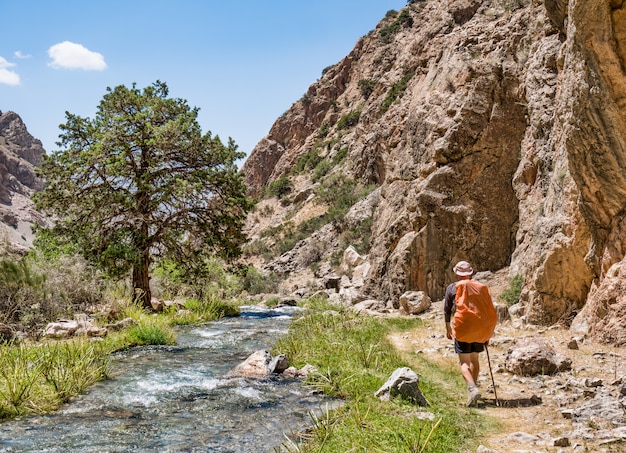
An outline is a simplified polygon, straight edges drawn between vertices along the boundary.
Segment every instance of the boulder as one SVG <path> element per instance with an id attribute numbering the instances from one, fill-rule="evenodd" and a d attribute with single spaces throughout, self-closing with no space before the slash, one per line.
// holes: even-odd
<path id="1" fill-rule="evenodd" d="M 502 304 L 495 304 L 495 306 L 497 313 L 498 318 L 498 322 L 502 322 L 510 319 L 511 318 L 508 305 Z"/>
<path id="2" fill-rule="evenodd" d="M 363 263 L 365 259 L 358 253 L 354 247 L 350 245 L 350 246 L 345 249 L 343 253 L 342 261 L 341 266 L 342 270 L 347 271 Z"/>
<path id="3" fill-rule="evenodd" d="M 49 323 L 44 330 L 43 335 L 47 337 L 56 338 L 68 338 L 74 334 L 78 328 L 78 322 L 73 320 L 60 320 L 60 321 Z"/>
<path id="4" fill-rule="evenodd" d="M 227 373 L 225 377 L 265 377 L 270 374 L 269 365 L 273 358 L 269 352 L 264 350 L 259 350 L 250 355 L 245 361 L 237 365 L 237 366 Z"/>
<path id="5" fill-rule="evenodd" d="M 335 275 L 330 275 L 325 278 L 323 283 L 325 288 L 334 290 L 338 292 L 340 288 L 341 276 Z"/>
<path id="6" fill-rule="evenodd" d="M 399 396 L 421 406 L 430 405 L 419 388 L 419 377 L 414 371 L 407 367 L 403 367 L 395 370 L 386 382 L 374 395 L 384 401 L 387 401 L 393 397 Z"/>
<path id="7" fill-rule="evenodd" d="M 273 374 L 280 374 L 284 372 L 289 366 L 289 361 L 286 355 L 282 354 L 272 358 L 272 359 L 268 367 L 268 371 Z"/>
<path id="8" fill-rule="evenodd" d="M 95 326 L 92 321 L 88 319 L 86 315 L 76 315 L 76 320 L 61 320 L 48 324 L 44 330 L 43 335 L 47 337 L 56 338 L 68 338 L 75 335 L 85 335 L 91 337 L 99 337 L 107 335 L 107 329 L 105 328 Z"/>
<path id="9" fill-rule="evenodd" d="M 298 370 L 298 369 L 292 366 L 288 367 L 287 369 L 283 371 L 282 375 L 289 378 L 300 379 L 305 379 L 311 374 L 317 372 L 316 368 L 309 364 L 307 364 L 302 368 Z"/>
<path id="10" fill-rule="evenodd" d="M 505 366 L 506 370 L 512 373 L 524 376 L 545 375 L 552 375 L 564 371 L 570 370 L 572 363 L 571 359 L 559 355 L 551 344 L 541 337 L 521 339 L 517 344 L 508 351 L 505 360 Z"/>
<path id="11" fill-rule="evenodd" d="M 259 378 L 268 377 L 273 374 L 280 374 L 287 370 L 289 366 L 288 358 L 284 355 L 279 355 L 274 357 L 267 351 L 263 350 L 259 350 L 250 355 L 246 360 L 239 364 L 225 375 L 226 378 L 241 377 L 254 377 Z"/>
<path id="12" fill-rule="evenodd" d="M 408 291 L 400 296 L 400 313 L 404 315 L 416 315 L 424 312 L 430 308 L 432 303 L 430 298 L 424 291 Z"/>
<path id="13" fill-rule="evenodd" d="M 357 312 L 361 312 L 365 313 L 374 312 L 378 313 L 383 312 L 387 310 L 385 303 L 377 300 L 369 299 L 360 302 L 354 305 L 352 309 Z"/>
<path id="14" fill-rule="evenodd" d="M 106 324 L 104 327 L 110 330 L 120 330 L 130 326 L 136 324 L 136 321 L 132 318 L 125 318 L 125 319 L 118 321 L 114 323 Z"/>

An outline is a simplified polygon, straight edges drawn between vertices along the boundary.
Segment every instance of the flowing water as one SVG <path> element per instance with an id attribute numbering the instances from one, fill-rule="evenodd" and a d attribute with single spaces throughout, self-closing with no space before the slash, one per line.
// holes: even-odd
<path id="1" fill-rule="evenodd" d="M 310 413 L 322 410 L 324 403 L 322 397 L 313 395 L 301 382 L 280 378 L 257 380 L 239 378 L 223 380 L 222 376 L 256 350 L 270 349 L 278 337 L 286 331 L 295 308 L 285 308 L 272 310 L 255 307 L 243 307 L 241 316 L 196 326 L 181 327 L 177 332 L 177 345 L 173 347 L 149 347 L 135 348 L 115 356 L 111 378 L 101 382 L 54 414 L 17 419 L 0 424 L 0 452 L 268 452 L 285 442 L 285 437 L 310 424 Z"/>

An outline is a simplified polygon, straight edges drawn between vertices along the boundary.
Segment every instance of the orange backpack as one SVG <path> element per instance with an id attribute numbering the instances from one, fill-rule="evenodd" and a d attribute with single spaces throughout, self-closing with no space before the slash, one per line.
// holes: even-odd
<path id="1" fill-rule="evenodd" d="M 493 334 L 497 321 L 497 312 L 494 306 L 487 286 L 474 280 L 460 280 L 456 282 L 456 308 L 453 321 L 454 331 L 454 336 L 458 341 L 470 343 L 474 342 L 481 343 L 487 342 Z"/>

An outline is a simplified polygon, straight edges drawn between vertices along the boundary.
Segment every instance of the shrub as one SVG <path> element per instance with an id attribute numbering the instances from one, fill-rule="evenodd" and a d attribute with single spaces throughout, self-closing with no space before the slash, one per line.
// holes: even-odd
<path id="1" fill-rule="evenodd" d="M 317 134 L 318 138 L 323 138 L 327 136 L 330 130 L 330 125 L 328 122 L 324 121 L 320 127 Z"/>
<path id="2" fill-rule="evenodd" d="M 312 176 L 312 180 L 315 182 L 319 181 L 322 177 L 326 175 L 333 165 L 328 159 L 322 159 L 318 164 L 313 171 Z"/>
<path id="3" fill-rule="evenodd" d="M 366 99 L 368 99 L 374 90 L 376 83 L 375 81 L 368 79 L 362 79 L 358 81 L 358 87 L 360 91 L 362 96 Z"/>
<path id="4" fill-rule="evenodd" d="M 300 173 L 306 170 L 310 170 L 316 167 L 317 165 L 323 158 L 320 154 L 317 146 L 315 146 L 298 159 L 295 166 L 294 165 L 294 170 L 296 173 Z"/>
<path id="5" fill-rule="evenodd" d="M 393 84 L 389 90 L 381 106 L 381 113 L 385 113 L 389 108 L 397 99 L 403 95 L 408 85 L 408 82 L 412 79 L 415 74 L 415 71 L 409 71 L 403 76 L 401 80 Z"/>
<path id="6" fill-rule="evenodd" d="M 370 241 L 373 223 L 373 216 L 370 216 L 362 221 L 361 223 L 353 227 L 342 232 L 340 239 L 340 249 L 344 251 L 350 244 L 361 254 L 368 254 L 370 247 Z"/>
<path id="7" fill-rule="evenodd" d="M 344 217 L 346 212 L 356 203 L 362 199 L 375 189 L 375 185 L 369 185 L 365 186 L 350 178 L 347 178 L 343 175 L 335 173 L 324 180 L 322 186 L 316 190 L 316 194 L 322 202 L 329 204 L 329 209 L 325 217 L 328 222 L 332 222 L 340 231 L 343 227 Z"/>
<path id="8" fill-rule="evenodd" d="M 341 163 L 346 159 L 348 152 L 348 147 L 343 147 L 333 156 L 332 161 L 333 166 Z"/>
<path id="9" fill-rule="evenodd" d="M 277 281 L 276 277 L 273 275 L 265 276 L 259 272 L 254 266 L 249 266 L 243 271 L 242 284 L 243 289 L 250 294 L 272 293 L 276 291 Z"/>
<path id="10" fill-rule="evenodd" d="M 390 25 L 381 29 L 379 33 L 379 37 L 384 44 L 388 44 L 392 42 L 395 35 L 403 28 L 409 28 L 413 26 L 413 19 L 410 14 L 407 10 L 403 10 Z M 386 17 L 391 17 L 388 12 Z"/>
<path id="11" fill-rule="evenodd" d="M 278 179 L 272 182 L 268 187 L 269 193 L 274 196 L 281 198 L 290 193 L 293 188 L 293 184 L 287 176 L 283 176 Z"/>
<path id="12" fill-rule="evenodd" d="M 25 257 L 0 259 L 0 322 L 18 324 L 22 329 L 32 332 L 37 331 L 48 322 L 60 317 L 73 317 L 74 313 L 102 301 L 107 284 L 99 272 L 84 259 L 77 255 L 64 255 L 60 253 L 44 255 L 40 250 L 33 250 Z"/>
<path id="13" fill-rule="evenodd" d="M 361 112 L 361 108 L 355 110 L 343 115 L 337 123 L 337 129 L 340 130 L 347 129 L 356 125 L 360 118 Z"/>
<path id="14" fill-rule="evenodd" d="M 521 274 L 514 277 L 510 282 L 509 287 L 498 296 L 510 306 L 515 304 L 519 302 L 521 291 L 523 287 L 524 282 L 524 278 Z"/>

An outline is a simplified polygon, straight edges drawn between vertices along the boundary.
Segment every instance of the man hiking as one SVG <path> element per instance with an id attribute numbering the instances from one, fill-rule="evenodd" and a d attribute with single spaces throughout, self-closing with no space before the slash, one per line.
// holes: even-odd
<path id="1" fill-rule="evenodd" d="M 479 360 L 479 353 L 483 351 L 494 331 L 497 320 L 497 313 L 493 303 L 487 286 L 470 278 L 473 273 L 471 265 L 465 261 L 460 261 L 454 266 L 453 271 L 458 278 L 457 282 L 451 284 L 447 287 L 445 295 L 444 314 L 447 339 L 454 339 L 455 352 L 459 357 L 461 372 L 468 386 L 468 395 L 467 406 L 474 406 L 480 401 L 481 395 L 476 385 L 480 369 Z"/>

